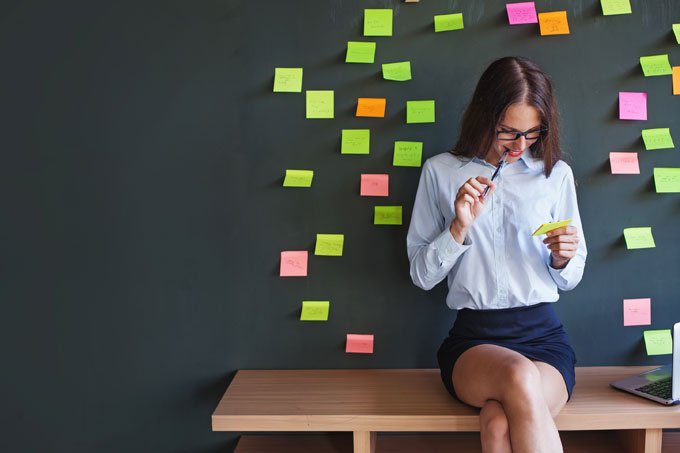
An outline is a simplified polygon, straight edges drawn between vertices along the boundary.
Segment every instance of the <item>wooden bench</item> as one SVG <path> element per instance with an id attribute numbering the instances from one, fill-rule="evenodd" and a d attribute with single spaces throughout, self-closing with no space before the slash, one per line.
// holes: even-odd
<path id="1" fill-rule="evenodd" d="M 451 398 L 444 389 L 437 369 L 366 369 L 360 370 L 243 370 L 238 372 L 212 415 L 213 431 L 256 432 L 320 432 L 337 434 L 311 435 L 242 435 L 236 449 L 237 453 L 332 452 L 445 452 L 480 452 L 478 411 Z M 576 385 L 572 398 L 555 420 L 567 452 L 632 452 L 659 453 L 672 451 L 680 452 L 680 433 L 663 433 L 663 428 L 680 428 L 680 406 L 668 407 L 609 388 L 609 382 L 654 367 L 584 367 L 576 369 Z"/>

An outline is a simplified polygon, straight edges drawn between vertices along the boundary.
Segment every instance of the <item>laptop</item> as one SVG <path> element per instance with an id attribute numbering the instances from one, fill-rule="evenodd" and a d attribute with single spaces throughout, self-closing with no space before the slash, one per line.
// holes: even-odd
<path id="1" fill-rule="evenodd" d="M 610 383 L 612 387 L 618 389 L 667 405 L 680 404 L 680 321 L 673 326 L 673 346 L 672 363 L 646 372 L 641 374 Z M 673 373 L 673 365 L 676 365 L 676 373 Z"/>

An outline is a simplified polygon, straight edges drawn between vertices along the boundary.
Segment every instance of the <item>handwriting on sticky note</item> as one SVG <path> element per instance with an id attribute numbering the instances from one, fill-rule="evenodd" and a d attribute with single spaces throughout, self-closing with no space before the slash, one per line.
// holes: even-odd
<path id="1" fill-rule="evenodd" d="M 643 70 L 644 76 L 655 76 L 668 75 L 672 74 L 672 69 L 670 65 L 668 54 L 659 54 L 661 55 L 646 56 L 640 57 L 640 64 Z"/>
<path id="2" fill-rule="evenodd" d="M 630 2 L 630 0 L 601 0 L 601 4 L 603 15 L 608 15 L 631 14 L 632 12 Z"/>
<path id="3" fill-rule="evenodd" d="M 303 301 L 302 306 L 300 320 L 303 321 L 327 321 L 328 317 L 330 301 Z"/>
<path id="4" fill-rule="evenodd" d="M 642 136 L 646 150 L 665 149 L 674 148 L 674 143 L 669 128 L 657 128 L 655 129 L 646 129 L 642 130 Z"/>
<path id="5" fill-rule="evenodd" d="M 634 152 L 610 152 L 610 165 L 612 174 L 640 174 L 638 157 L 638 153 Z"/>
<path id="6" fill-rule="evenodd" d="M 624 299 L 623 304 L 623 310 L 624 326 L 651 325 L 651 298 L 644 298 L 642 299 Z"/>
<path id="7" fill-rule="evenodd" d="M 619 118 L 623 120 L 647 120 L 647 92 L 619 92 Z"/>
<path id="8" fill-rule="evenodd" d="M 311 187 L 314 173 L 313 170 L 295 170 L 287 169 L 283 184 L 284 187 Z"/>
<path id="9" fill-rule="evenodd" d="M 316 234 L 316 240 L 315 255 L 322 256 L 342 256 L 344 243 L 344 234 Z"/>
<path id="10" fill-rule="evenodd" d="M 423 143 L 422 142 L 400 141 L 395 141 L 393 160 L 393 166 L 417 167 L 421 167 Z"/>
<path id="11" fill-rule="evenodd" d="M 358 98 L 356 114 L 357 117 L 385 117 L 386 102 L 386 98 Z"/>
<path id="12" fill-rule="evenodd" d="M 435 32 L 451 31 L 455 30 L 464 29 L 463 13 L 456 13 L 454 14 L 438 15 L 434 17 L 434 24 Z"/>
<path id="13" fill-rule="evenodd" d="M 302 92 L 303 68 L 275 68 L 275 74 L 273 92 Z"/>
<path id="14" fill-rule="evenodd" d="M 421 100 L 419 101 L 407 101 L 407 124 L 422 123 L 435 123 L 435 100 Z"/>
<path id="15" fill-rule="evenodd" d="M 566 11 L 556 11 L 552 12 L 537 13 L 540 27 L 540 35 L 555 35 L 570 34 L 570 33 Z"/>
<path id="16" fill-rule="evenodd" d="M 627 248 L 628 249 L 654 248 L 655 244 L 651 227 L 634 227 L 632 228 L 625 228 L 623 232 Z"/>
<path id="17" fill-rule="evenodd" d="M 376 47 L 376 42 L 354 42 L 350 41 L 347 46 L 346 63 L 374 63 Z"/>
<path id="18" fill-rule="evenodd" d="M 284 277 L 303 276 L 307 276 L 308 251 L 281 251 L 280 276 Z"/>
<path id="19" fill-rule="evenodd" d="M 404 81 L 411 80 L 412 77 L 411 72 L 411 65 L 409 61 L 404 62 L 386 63 L 382 65 L 383 78 L 386 80 L 399 81 Z"/>
<path id="20" fill-rule="evenodd" d="M 506 4 L 506 8 L 508 19 L 510 25 L 538 23 L 538 20 L 535 6 L 535 2 L 522 2 L 518 3 L 510 3 Z"/>
<path id="21" fill-rule="evenodd" d="M 362 174 L 361 179 L 360 196 L 388 196 L 389 176 L 388 174 Z"/>
<path id="22" fill-rule="evenodd" d="M 535 236 L 545 234 L 556 229 L 569 225 L 573 219 L 567 219 L 567 220 L 545 223 L 539 226 L 534 232 L 531 236 Z"/>
<path id="23" fill-rule="evenodd" d="M 364 36 L 391 36 L 392 34 L 393 13 L 392 9 L 365 9 L 364 14 Z"/>
<path id="24" fill-rule="evenodd" d="M 375 206 L 374 217 L 374 224 L 379 225 L 402 225 L 402 206 Z"/>
<path id="25" fill-rule="evenodd" d="M 680 66 L 674 66 L 672 69 L 672 75 L 673 91 L 673 95 L 680 95 Z"/>
<path id="26" fill-rule="evenodd" d="M 346 334 L 346 353 L 357 353 L 372 354 L 374 350 L 374 335 L 358 334 Z"/>
<path id="27" fill-rule="evenodd" d="M 341 154 L 369 154 L 370 150 L 370 129 L 342 129 L 341 150 Z"/>
<path id="28" fill-rule="evenodd" d="M 334 118 L 334 91 L 330 90 L 315 90 L 317 91 L 308 90 L 306 93 L 306 118 L 311 119 L 330 119 Z"/>
<path id="29" fill-rule="evenodd" d="M 659 355 L 672 354 L 672 339 L 670 329 L 663 330 L 652 330 L 644 331 L 644 337 L 646 349 L 648 355 Z"/>
<path id="30" fill-rule="evenodd" d="M 656 191 L 658 193 L 676 193 L 680 192 L 680 168 L 654 168 L 654 179 Z"/>

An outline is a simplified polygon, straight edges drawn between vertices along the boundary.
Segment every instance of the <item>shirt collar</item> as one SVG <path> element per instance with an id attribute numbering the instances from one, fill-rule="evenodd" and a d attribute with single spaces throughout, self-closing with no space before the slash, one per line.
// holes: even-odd
<path id="1" fill-rule="evenodd" d="M 526 152 L 521 155 L 519 160 L 525 164 L 527 168 L 532 169 L 538 169 L 543 167 L 543 160 L 541 159 L 532 157 L 530 152 Z M 465 161 L 461 167 L 467 166 L 470 162 L 474 162 L 481 165 L 490 166 L 494 167 L 485 160 L 475 156 L 470 159 Z"/>

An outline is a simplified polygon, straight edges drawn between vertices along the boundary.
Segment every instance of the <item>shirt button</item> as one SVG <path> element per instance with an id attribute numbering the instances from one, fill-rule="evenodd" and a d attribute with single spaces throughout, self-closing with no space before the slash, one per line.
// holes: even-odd
<path id="1" fill-rule="evenodd" d="M 499 234 L 502 230 L 502 227 L 498 226 L 500 227 L 497 227 L 497 231 Z"/>

